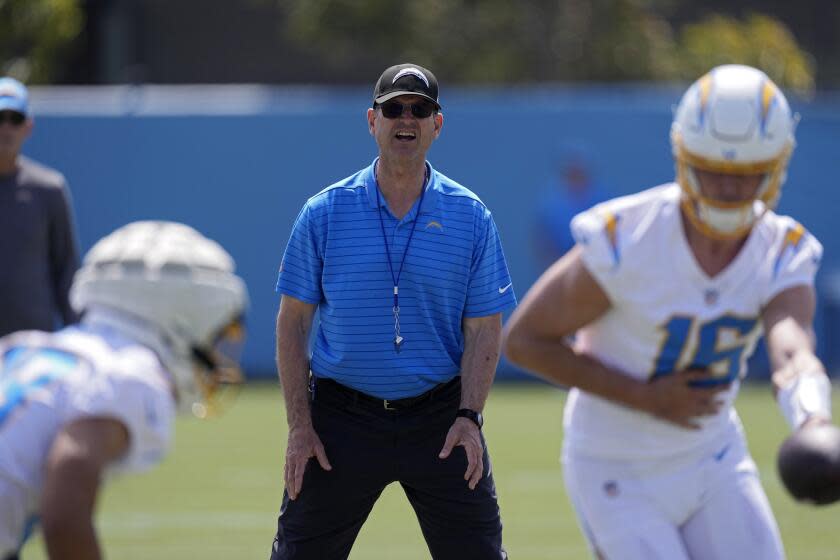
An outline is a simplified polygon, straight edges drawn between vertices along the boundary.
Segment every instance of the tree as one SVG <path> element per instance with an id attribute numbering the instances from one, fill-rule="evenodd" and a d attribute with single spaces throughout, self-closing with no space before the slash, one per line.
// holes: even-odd
<path id="1" fill-rule="evenodd" d="M 78 0 L 0 0 L 0 69 L 2 73 L 14 76 L 23 81 L 30 83 L 48 83 L 55 79 L 62 57 L 66 52 L 67 47 L 78 37 L 82 29 L 84 19 Z"/>
<path id="2" fill-rule="evenodd" d="M 814 90 L 814 59 L 799 47 L 791 32 L 780 20 L 756 13 L 743 20 L 716 14 L 680 27 L 666 19 L 680 2 L 676 0 L 532 0 L 524 3 L 499 0 L 279 0 L 285 10 L 284 35 L 317 56 L 332 81 L 345 82 L 375 75 L 384 67 L 407 59 L 429 67 L 450 83 L 510 83 L 558 81 L 692 80 L 713 66 L 727 62 L 741 62 L 763 68 L 779 85 L 805 92 Z"/>
<path id="3" fill-rule="evenodd" d="M 734 62 L 751 65 L 762 69 L 780 85 L 794 90 L 801 95 L 808 95 L 814 92 L 815 64 L 812 57 L 800 48 L 792 34 L 784 24 L 774 18 L 760 14 L 751 14 L 743 21 L 720 15 L 713 15 L 697 23 L 686 25 L 682 30 L 677 53 L 679 73 L 676 77 L 690 79 L 719 64 Z"/>

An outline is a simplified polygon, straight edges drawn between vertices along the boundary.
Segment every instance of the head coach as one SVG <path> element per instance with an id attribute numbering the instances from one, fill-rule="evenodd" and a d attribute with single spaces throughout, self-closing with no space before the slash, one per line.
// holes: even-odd
<path id="1" fill-rule="evenodd" d="M 289 432 L 285 466 L 285 489 L 271 559 L 346 559 L 360 529 L 385 486 L 399 481 L 418 518 L 433 559 L 504 559 L 501 521 L 487 448 L 482 433 L 482 412 L 499 359 L 502 311 L 516 304 L 510 277 L 492 214 L 473 192 L 435 170 L 425 157 L 444 125 L 436 79 L 430 71 L 415 64 L 402 64 L 385 69 L 375 86 L 372 107 L 367 110 L 367 126 L 378 147 L 378 156 L 369 166 L 313 195 L 299 212 L 284 254 L 276 288 L 282 295 L 277 323 L 277 365 L 286 403 Z M 320 318 L 310 353 L 310 333 L 316 309 Z"/>

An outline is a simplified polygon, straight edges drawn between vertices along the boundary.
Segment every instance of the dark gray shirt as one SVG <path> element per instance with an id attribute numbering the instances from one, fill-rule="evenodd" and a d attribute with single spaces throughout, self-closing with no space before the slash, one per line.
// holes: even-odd
<path id="1" fill-rule="evenodd" d="M 60 173 L 21 156 L 17 172 L 11 175 L 0 175 L 0 336 L 19 330 L 32 329 L 51 331 L 57 328 L 59 319 L 63 324 L 75 322 L 76 316 L 69 304 L 68 293 L 79 259 L 70 195 L 65 179 Z"/>

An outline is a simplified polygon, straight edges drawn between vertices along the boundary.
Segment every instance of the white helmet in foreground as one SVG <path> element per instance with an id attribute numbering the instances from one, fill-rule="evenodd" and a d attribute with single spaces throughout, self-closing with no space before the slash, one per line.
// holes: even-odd
<path id="1" fill-rule="evenodd" d="M 764 73 L 752 67 L 740 65 L 723 65 L 715 68 L 695 82 L 684 94 L 677 108 L 671 131 L 672 148 L 676 163 L 677 179 L 683 190 L 683 207 L 693 224 L 709 236 L 724 239 L 741 237 L 749 231 L 755 221 L 768 209 L 774 208 L 780 196 L 780 189 L 786 177 L 786 169 L 795 144 L 794 138 L 795 120 L 784 95 Z M 744 202 L 726 202 L 703 196 L 694 169 L 739 175 L 765 175 L 754 198 Z"/>
<path id="2" fill-rule="evenodd" d="M 74 280 L 70 295 L 73 306 L 93 321 L 104 317 L 106 322 L 113 323 L 156 351 L 172 374 L 179 403 L 200 415 L 207 412 L 206 404 L 211 404 L 216 390 L 221 384 L 242 381 L 237 362 L 224 363 L 218 349 L 236 340 L 240 343 L 244 336 L 241 320 L 248 303 L 247 291 L 244 282 L 234 274 L 234 260 L 220 245 L 183 224 L 159 221 L 142 221 L 124 226 L 99 241 L 88 253 Z"/>

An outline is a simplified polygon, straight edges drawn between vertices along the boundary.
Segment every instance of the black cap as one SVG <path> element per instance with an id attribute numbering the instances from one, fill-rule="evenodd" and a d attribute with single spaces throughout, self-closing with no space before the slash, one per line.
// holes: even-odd
<path id="1" fill-rule="evenodd" d="M 416 64 L 406 63 L 393 66 L 385 70 L 377 82 L 374 91 L 374 105 L 384 102 L 401 95 L 417 95 L 432 101 L 438 110 L 442 109 L 438 101 L 438 84 L 437 80 L 432 72 Z"/>

